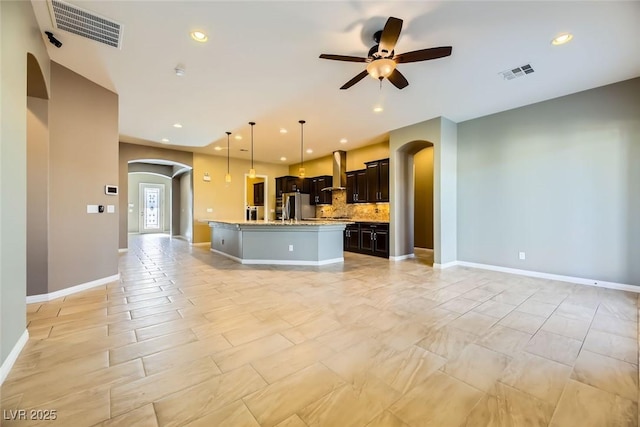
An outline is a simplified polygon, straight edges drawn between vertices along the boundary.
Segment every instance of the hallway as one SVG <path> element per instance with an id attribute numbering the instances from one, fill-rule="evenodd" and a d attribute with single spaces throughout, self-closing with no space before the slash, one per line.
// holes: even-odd
<path id="1" fill-rule="evenodd" d="M 84 426 L 275 426 L 460 426 L 545 425 L 568 426 L 638 425 L 638 371 L 637 294 L 460 267 L 434 271 L 422 257 L 396 262 L 345 252 L 345 264 L 317 267 L 245 266 L 166 235 L 129 235 L 129 252 L 120 255 L 121 281 L 46 303 L 27 305 L 30 339 L 2 388 L 3 426 L 28 426 L 39 422 L 6 420 L 10 409 L 56 410 L 57 421 L 38 421 L 45 425 Z"/>

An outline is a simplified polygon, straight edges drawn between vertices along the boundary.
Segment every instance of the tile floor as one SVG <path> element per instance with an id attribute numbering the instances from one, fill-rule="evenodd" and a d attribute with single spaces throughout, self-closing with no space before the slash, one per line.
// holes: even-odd
<path id="1" fill-rule="evenodd" d="M 46 303 L 28 305 L 30 339 L 2 388 L 3 426 L 36 425 L 36 421 L 10 421 L 7 414 L 16 409 L 56 410 L 57 421 L 41 421 L 38 425 L 95 426 L 638 426 L 638 365 L 637 294 L 458 267 L 441 271 L 432 269 L 424 258 L 395 262 L 346 252 L 344 265 L 317 267 L 280 267 L 242 266 L 208 251 L 162 235 L 130 236 L 130 251 L 120 257 L 121 281 Z"/>

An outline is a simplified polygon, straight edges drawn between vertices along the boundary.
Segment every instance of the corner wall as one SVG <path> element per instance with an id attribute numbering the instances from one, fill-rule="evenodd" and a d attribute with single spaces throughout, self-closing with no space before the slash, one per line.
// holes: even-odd
<path id="1" fill-rule="evenodd" d="M 629 80 L 461 123 L 458 127 L 458 259 L 462 261 L 626 284 L 640 285 L 640 151 L 640 78 Z M 518 252 L 525 252 L 526 260 L 518 260 Z"/>
<path id="2" fill-rule="evenodd" d="M 414 243 L 416 247 L 433 249 L 433 147 L 428 147 L 423 149 L 414 155 L 415 206 L 414 207 Z"/>
<path id="3" fill-rule="evenodd" d="M 390 131 L 390 257 L 404 257 L 413 254 L 414 242 L 414 177 L 413 172 L 414 154 L 432 144 L 434 154 L 433 166 L 434 170 L 433 206 L 434 236 L 434 264 L 442 265 L 456 261 L 457 251 L 456 206 L 457 176 L 456 178 L 457 144 L 456 124 L 443 117 L 439 117 L 402 128 Z"/>
<path id="4" fill-rule="evenodd" d="M 106 195 L 104 189 L 106 184 L 117 184 L 118 177 L 118 95 L 56 63 L 51 62 L 51 97 L 49 103 L 50 159 L 49 293 L 113 276 L 118 274 L 118 242 L 117 238 L 119 202 L 117 197 Z M 115 205 L 116 213 L 87 214 L 87 204 L 104 205 Z"/>
<path id="5" fill-rule="evenodd" d="M 2 65 L 0 76 L 0 256 L 0 363 L 4 375 L 5 363 L 13 363 L 6 359 L 16 346 L 26 330 L 26 204 L 27 190 L 26 186 L 27 120 L 27 52 L 32 53 L 38 61 L 45 83 L 49 86 L 49 59 L 30 2 L 8 1 L 0 1 L 0 61 Z"/>
<path id="6" fill-rule="evenodd" d="M 49 244 L 49 155 L 48 100 L 28 96 L 27 103 L 28 112 L 27 119 L 27 296 L 48 294 Z"/>

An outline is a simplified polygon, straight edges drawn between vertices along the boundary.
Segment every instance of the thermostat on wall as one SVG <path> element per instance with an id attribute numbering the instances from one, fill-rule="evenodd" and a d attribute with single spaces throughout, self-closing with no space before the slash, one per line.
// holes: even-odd
<path id="1" fill-rule="evenodd" d="M 118 193 L 118 186 L 112 185 L 105 185 L 105 194 L 110 195 L 117 195 Z"/>

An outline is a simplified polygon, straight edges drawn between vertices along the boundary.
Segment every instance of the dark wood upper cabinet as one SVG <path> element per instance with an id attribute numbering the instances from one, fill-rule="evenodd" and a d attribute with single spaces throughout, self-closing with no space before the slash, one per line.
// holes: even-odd
<path id="1" fill-rule="evenodd" d="M 389 159 L 380 160 L 366 163 L 366 201 L 371 202 L 389 202 Z"/>
<path id="2" fill-rule="evenodd" d="M 276 197 L 281 197 L 282 193 L 293 192 L 309 193 L 309 185 L 310 187 L 309 179 L 307 179 L 295 176 L 284 176 L 275 178 L 275 185 Z"/>
<path id="3" fill-rule="evenodd" d="M 275 190 L 276 198 L 278 198 L 282 197 L 282 194 L 286 191 L 285 189 L 286 177 L 279 177 L 275 178 Z"/>
<path id="4" fill-rule="evenodd" d="M 332 176 L 317 176 L 319 177 L 309 178 L 308 180 L 310 184 L 309 189 L 310 199 L 311 205 L 328 204 L 332 204 L 332 191 L 322 191 L 323 188 L 330 187 L 332 186 Z"/>
<path id="5" fill-rule="evenodd" d="M 361 170 L 351 171 L 346 173 L 347 183 L 347 203 L 360 203 L 367 202 L 367 186 L 366 169 Z"/>

